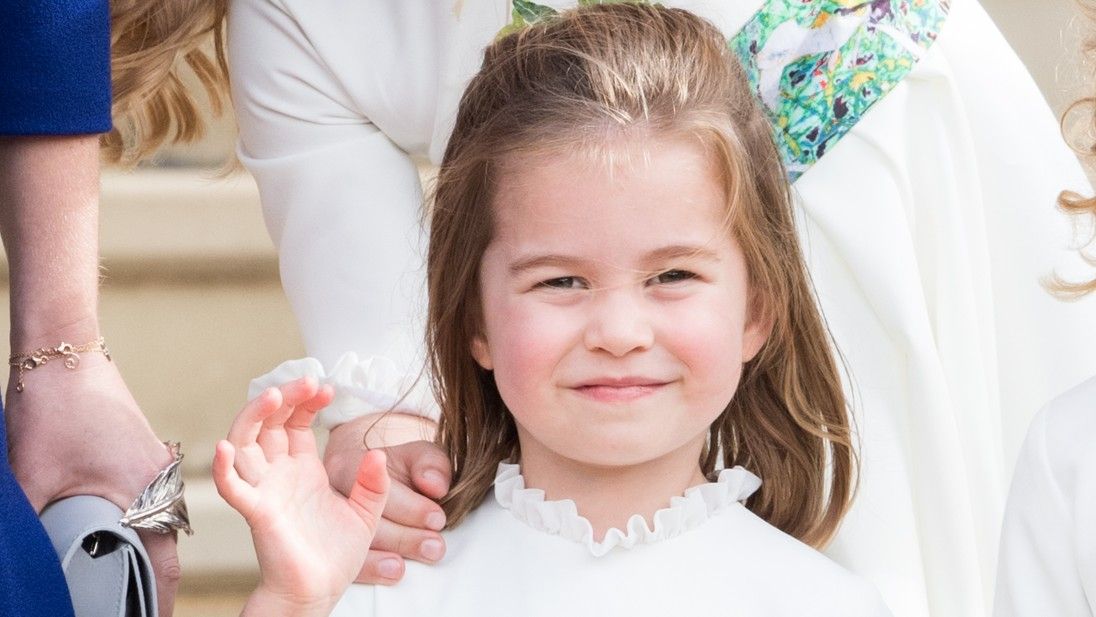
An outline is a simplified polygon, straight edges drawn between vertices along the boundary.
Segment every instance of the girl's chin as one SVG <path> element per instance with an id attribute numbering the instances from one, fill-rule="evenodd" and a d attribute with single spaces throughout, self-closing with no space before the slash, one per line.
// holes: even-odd
<path id="1" fill-rule="evenodd" d="M 583 444 L 572 444 L 554 451 L 555 455 L 569 460 L 576 465 L 590 468 L 591 471 L 602 473 L 618 471 L 623 473 L 639 467 L 648 467 L 652 465 L 664 465 L 674 460 L 680 460 L 682 465 L 691 467 L 697 465 L 703 445 L 703 440 L 691 440 L 687 443 L 678 445 L 667 444 L 663 447 L 652 447 L 649 437 L 650 433 L 639 435 L 604 434 L 586 433 Z"/>

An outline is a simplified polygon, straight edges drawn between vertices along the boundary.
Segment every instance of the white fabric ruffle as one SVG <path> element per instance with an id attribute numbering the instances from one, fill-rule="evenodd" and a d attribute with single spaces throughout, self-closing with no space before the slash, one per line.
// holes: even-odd
<path id="1" fill-rule="evenodd" d="M 318 359 L 310 357 L 286 361 L 268 373 L 252 380 L 249 385 L 248 398 L 254 398 L 267 388 L 279 386 L 302 377 L 314 377 L 322 384 L 332 385 L 336 394 L 330 405 L 319 414 L 319 424 L 329 430 L 339 425 L 368 414 L 392 410 L 437 420 L 438 410 L 431 394 L 426 376 L 410 375 L 399 370 L 390 359 L 379 356 L 360 357 L 354 352 L 347 352 L 340 357 L 331 370 L 327 371 Z"/>
<path id="2" fill-rule="evenodd" d="M 593 556 L 600 557 L 617 547 L 629 549 L 639 544 L 648 544 L 675 537 L 698 526 L 730 506 L 744 501 L 761 486 L 761 479 L 742 467 L 721 470 L 717 481 L 689 488 L 682 496 L 672 496 L 669 507 L 657 511 L 653 517 L 653 527 L 649 527 L 644 517 L 638 514 L 630 517 L 623 531 L 617 528 L 610 529 L 602 541 L 594 541 L 592 524 L 579 514 L 574 500 L 546 501 L 544 490 L 526 488 L 519 464 L 499 463 L 494 486 L 494 494 L 497 502 L 524 523 L 538 530 L 563 537 L 586 546 Z"/>

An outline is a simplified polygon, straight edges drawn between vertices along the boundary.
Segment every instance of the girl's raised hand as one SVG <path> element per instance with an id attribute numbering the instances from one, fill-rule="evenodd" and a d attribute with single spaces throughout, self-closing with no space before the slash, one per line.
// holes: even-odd
<path id="1" fill-rule="evenodd" d="M 310 425 L 316 413 L 330 402 L 334 394 L 330 386 L 319 387 L 314 378 L 303 378 L 277 388 L 270 388 L 248 403 L 235 418 L 227 439 L 218 443 L 213 465 L 213 477 L 220 495 L 245 518 L 250 527 L 261 570 L 261 584 L 249 600 L 244 614 L 293 615 L 327 614 L 360 571 L 380 520 L 390 484 L 382 451 L 370 451 L 362 460 L 348 498 L 333 490 L 318 455 Z"/>

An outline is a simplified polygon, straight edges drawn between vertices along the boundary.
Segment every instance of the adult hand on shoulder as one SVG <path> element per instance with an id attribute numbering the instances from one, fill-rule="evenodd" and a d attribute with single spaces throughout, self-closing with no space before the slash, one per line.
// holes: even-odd
<path id="1" fill-rule="evenodd" d="M 427 420 L 405 414 L 391 413 L 365 416 L 332 429 L 325 453 L 324 462 L 333 486 L 346 495 L 354 484 L 358 467 L 366 451 L 366 443 L 371 448 L 383 448 L 387 456 L 388 471 L 392 481 L 383 517 L 364 566 L 356 581 L 360 583 L 389 585 L 397 583 L 404 575 L 404 558 L 434 564 L 444 556 L 445 544 L 439 532 L 445 524 L 445 514 L 436 502 L 448 492 L 451 481 L 451 466 L 443 451 L 427 439 L 432 436 L 434 425 Z"/>
<path id="2" fill-rule="evenodd" d="M 76 370 L 68 370 L 57 360 L 24 375 L 24 392 L 15 392 L 16 372 L 12 371 L 5 401 L 11 466 L 17 479 L 38 513 L 51 502 L 74 495 L 95 495 L 108 499 L 125 511 L 153 478 L 173 460 L 173 456 L 155 435 L 124 382 L 115 364 L 98 353 L 84 353 Z M 181 572 L 174 535 L 141 531 L 140 536 L 154 566 L 160 616 L 171 617 Z"/>

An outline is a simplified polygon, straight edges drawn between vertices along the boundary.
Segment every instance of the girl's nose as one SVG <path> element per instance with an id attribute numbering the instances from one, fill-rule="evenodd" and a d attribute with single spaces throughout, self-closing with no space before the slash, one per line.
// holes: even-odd
<path id="1" fill-rule="evenodd" d="M 654 330 L 647 316 L 647 311 L 643 303 L 642 294 L 629 289 L 617 289 L 613 290 L 600 290 L 592 304 L 584 335 L 584 344 L 589 351 L 604 351 L 619 358 L 631 352 L 649 349 L 654 343 Z"/>

